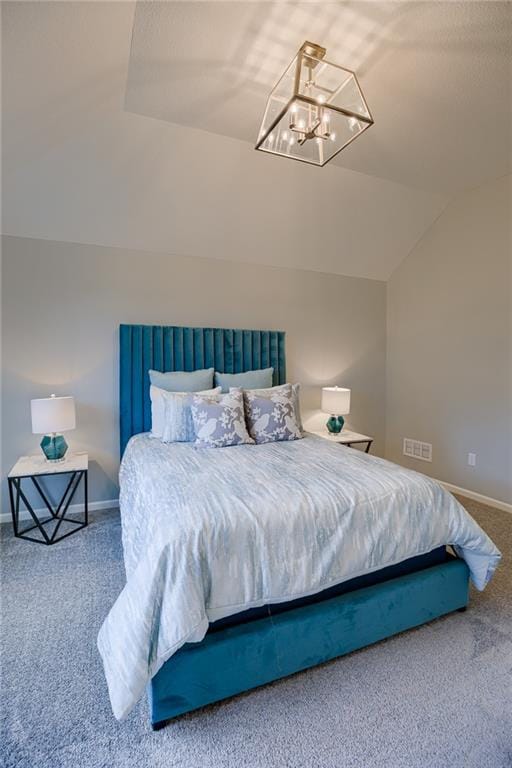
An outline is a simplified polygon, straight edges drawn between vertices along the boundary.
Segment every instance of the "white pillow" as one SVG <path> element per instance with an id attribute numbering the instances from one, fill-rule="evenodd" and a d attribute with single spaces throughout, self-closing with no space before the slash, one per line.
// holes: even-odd
<path id="1" fill-rule="evenodd" d="M 192 407 L 193 399 L 198 396 L 207 396 L 213 400 L 221 394 L 221 386 L 211 390 L 205 390 L 195 393 L 180 393 L 164 391 L 162 395 L 164 403 L 164 422 L 162 438 L 162 442 L 166 443 L 181 442 L 192 442 L 196 439 L 196 435 L 192 413 Z"/>
<path id="2" fill-rule="evenodd" d="M 162 440 L 165 424 L 165 405 L 163 396 L 166 392 L 166 391 L 154 385 L 150 385 L 151 415 L 151 436 Z M 204 390 L 198 393 L 200 394 L 210 394 L 220 392 L 220 388 Z M 192 394 L 190 393 L 172 393 L 175 394 Z"/>

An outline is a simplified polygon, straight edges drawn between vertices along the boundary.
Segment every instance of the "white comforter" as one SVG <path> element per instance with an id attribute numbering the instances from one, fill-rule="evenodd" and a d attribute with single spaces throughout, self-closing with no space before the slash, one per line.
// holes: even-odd
<path id="1" fill-rule="evenodd" d="M 183 443 L 166 445 L 144 434 L 132 438 L 126 450 L 120 471 L 123 542 L 127 583 L 101 627 L 98 639 L 115 717 L 125 717 L 163 663 L 186 642 L 202 640 L 211 621 L 259 605 L 290 600 L 451 543 L 467 563 L 475 586 L 482 590 L 495 570 L 501 555 L 492 542 L 454 497 L 431 479 L 380 459 L 310 436 L 298 441 L 209 449 Z"/>

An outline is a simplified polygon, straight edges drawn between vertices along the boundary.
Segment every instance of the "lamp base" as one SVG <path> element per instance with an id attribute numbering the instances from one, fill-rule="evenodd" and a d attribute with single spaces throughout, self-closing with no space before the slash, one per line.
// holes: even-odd
<path id="1" fill-rule="evenodd" d="M 40 446 L 48 462 L 55 463 L 64 461 L 68 446 L 66 441 L 63 435 L 45 435 L 41 441 Z"/>
<path id="2" fill-rule="evenodd" d="M 326 424 L 327 430 L 332 434 L 339 434 L 343 428 L 344 424 L 344 420 L 343 416 L 338 416 L 332 415 L 328 420 Z"/>

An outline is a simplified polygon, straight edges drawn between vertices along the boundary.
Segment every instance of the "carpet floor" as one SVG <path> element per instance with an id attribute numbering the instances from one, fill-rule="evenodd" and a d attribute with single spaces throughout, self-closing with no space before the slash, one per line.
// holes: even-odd
<path id="1" fill-rule="evenodd" d="M 180 718 L 155 734 L 149 728 L 147 701 L 141 701 L 125 722 L 119 723 L 112 716 L 95 639 L 100 625 L 124 583 L 119 516 L 115 511 L 94 514 L 89 527 L 51 548 L 14 539 L 7 524 L 0 526 L 2 539 L 1 670 L 2 674 L 0 763 L 7 768 L 254 768 L 509 768 L 512 764 L 512 515 L 466 500 L 462 502 L 496 542 L 505 556 L 494 579 L 484 593 L 473 592 L 468 612 L 457 613 L 306 672 Z"/>

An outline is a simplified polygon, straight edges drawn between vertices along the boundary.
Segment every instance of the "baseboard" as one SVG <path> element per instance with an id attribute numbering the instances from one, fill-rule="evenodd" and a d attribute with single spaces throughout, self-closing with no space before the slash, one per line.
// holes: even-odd
<path id="1" fill-rule="evenodd" d="M 512 513 L 512 504 L 507 503 L 461 487 L 452 484 L 445 481 L 438 480 L 436 481 L 449 491 L 456 494 L 466 497 L 470 499 L 506 512 Z"/>
<path id="2" fill-rule="evenodd" d="M 98 511 L 115 508 L 119 507 L 119 499 L 112 499 L 100 501 L 89 502 L 88 507 L 89 512 L 93 512 Z M 83 504 L 71 504 L 68 509 L 68 514 L 79 514 L 83 512 Z M 13 522 L 10 512 L 0 514 L 0 524 Z M 29 512 L 25 510 L 20 510 L 19 517 L 20 521 L 27 521 L 32 519 Z M 47 514 L 48 511 L 43 507 L 35 510 L 38 516 Z"/>

